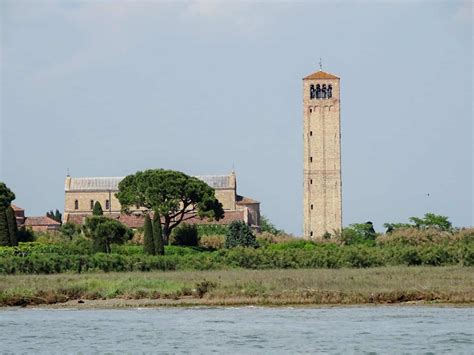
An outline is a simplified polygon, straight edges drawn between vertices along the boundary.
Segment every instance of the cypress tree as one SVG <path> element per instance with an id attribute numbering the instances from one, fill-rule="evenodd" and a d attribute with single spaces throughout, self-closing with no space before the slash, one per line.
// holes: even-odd
<path id="1" fill-rule="evenodd" d="M 8 228 L 8 224 L 6 215 L 6 211 L 5 207 L 1 206 L 0 207 L 0 246 L 9 246 L 10 244 L 10 238 Z"/>
<path id="2" fill-rule="evenodd" d="M 18 243 L 17 238 L 18 230 L 15 213 L 12 207 L 11 206 L 7 208 L 5 213 L 7 222 L 9 238 L 10 246 L 16 246 Z"/>
<path id="3" fill-rule="evenodd" d="M 155 249 L 155 245 L 154 240 L 152 223 L 150 218 L 148 214 L 145 216 L 144 229 L 144 252 L 147 254 L 151 255 L 155 255 L 156 254 Z"/>
<path id="4" fill-rule="evenodd" d="M 155 211 L 153 217 L 153 236 L 155 247 L 155 251 L 156 255 L 164 255 L 164 247 L 162 231 L 160 215 L 159 213 Z"/>
<path id="5" fill-rule="evenodd" d="M 62 223 L 62 215 L 58 209 L 56 209 L 54 216 L 54 220 L 55 220 L 60 223 Z"/>
<path id="6" fill-rule="evenodd" d="M 96 201 L 93 208 L 93 215 L 95 216 L 99 216 L 103 215 L 103 212 L 100 202 Z"/>

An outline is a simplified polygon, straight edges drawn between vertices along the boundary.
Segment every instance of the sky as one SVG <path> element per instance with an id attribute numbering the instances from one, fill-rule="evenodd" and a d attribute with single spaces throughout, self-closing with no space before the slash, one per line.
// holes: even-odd
<path id="1" fill-rule="evenodd" d="M 64 209 L 64 180 L 68 170 L 72 176 L 123 176 L 148 168 L 176 169 L 191 175 L 227 174 L 236 169 L 239 194 L 261 201 L 261 212 L 278 227 L 296 235 L 302 235 L 303 157 L 302 77 L 318 70 L 321 57 L 323 70 L 341 77 L 342 176 L 343 182 L 343 225 L 371 221 L 380 232 L 384 222 L 407 222 L 408 218 L 431 212 L 448 216 L 455 226 L 473 226 L 473 54 L 472 50 L 473 10 L 470 1 L 265 1 L 261 2 L 201 1 L 46 1 L 0 0 L 1 42 L 0 113 L 0 178 L 17 194 L 14 203 L 26 209 L 27 216 L 42 215 L 50 209 Z"/>

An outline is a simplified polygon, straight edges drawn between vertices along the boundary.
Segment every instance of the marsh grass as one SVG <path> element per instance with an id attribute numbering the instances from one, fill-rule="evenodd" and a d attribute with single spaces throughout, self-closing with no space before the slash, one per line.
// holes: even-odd
<path id="1" fill-rule="evenodd" d="M 452 303 L 474 303 L 474 268 L 457 266 L 443 267 L 417 267 L 396 266 L 365 269 L 242 270 L 153 272 L 69 274 L 41 275 L 14 275 L 0 276 L 0 306 L 51 304 L 75 300 L 110 300 L 114 299 L 137 300 L 159 300 L 164 306 L 169 303 L 186 305 L 190 304 L 219 305 L 242 304 L 271 305 L 395 303 L 413 301 Z"/>

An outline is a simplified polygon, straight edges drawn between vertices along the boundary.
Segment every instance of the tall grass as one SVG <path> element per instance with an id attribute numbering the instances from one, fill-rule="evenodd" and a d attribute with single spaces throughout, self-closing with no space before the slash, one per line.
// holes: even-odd
<path id="1" fill-rule="evenodd" d="M 179 271 L 175 272 L 125 273 L 94 273 L 88 274 L 30 275 L 0 276 L 0 306 L 55 303 L 81 299 L 86 300 L 135 299 L 150 299 L 167 304 L 206 304 L 216 305 L 229 304 L 318 304 L 389 303 L 412 301 L 446 302 L 459 303 L 474 302 L 474 268 L 454 267 L 407 267 L 397 266 L 367 269 L 269 270 Z"/>

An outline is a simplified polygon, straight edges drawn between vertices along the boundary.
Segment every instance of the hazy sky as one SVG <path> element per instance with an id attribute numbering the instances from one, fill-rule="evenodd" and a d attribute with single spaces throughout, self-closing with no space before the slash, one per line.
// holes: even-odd
<path id="1" fill-rule="evenodd" d="M 239 193 L 261 201 L 262 212 L 279 227 L 298 235 L 302 234 L 302 77 L 319 69 L 318 63 L 321 56 L 324 70 L 341 77 L 342 160 L 343 178 L 343 225 L 371 220 L 380 231 L 384 222 L 402 222 L 430 211 L 449 216 L 455 225 L 473 225 L 473 209 L 472 36 L 473 24 L 471 1 L 315 2 L 223 2 L 194 1 L 178 2 L 138 1 L 1 1 L 1 178 L 16 194 L 15 204 L 25 207 L 27 215 L 43 215 L 48 209 L 64 208 L 64 180 L 68 167 L 72 176 L 120 176 L 151 167 L 174 169 L 197 175 L 229 173 L 235 165 Z"/>

